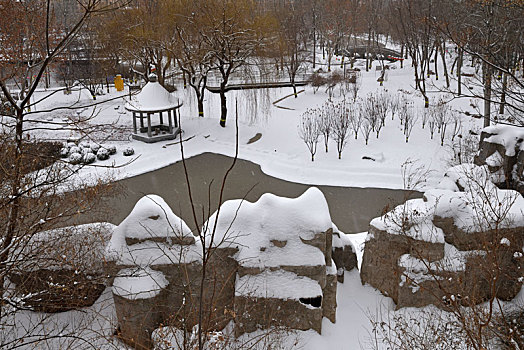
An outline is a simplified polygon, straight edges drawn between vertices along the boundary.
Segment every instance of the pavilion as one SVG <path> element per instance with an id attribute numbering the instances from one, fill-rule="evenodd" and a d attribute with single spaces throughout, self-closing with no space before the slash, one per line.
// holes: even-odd
<path id="1" fill-rule="evenodd" d="M 166 90 L 163 86 L 159 84 L 156 74 L 152 73 L 149 77 L 149 81 L 138 94 L 132 97 L 124 108 L 132 113 L 133 119 L 133 131 L 132 138 L 149 143 L 167 140 L 175 139 L 180 131 L 177 118 L 177 111 L 182 105 L 178 98 Z"/>

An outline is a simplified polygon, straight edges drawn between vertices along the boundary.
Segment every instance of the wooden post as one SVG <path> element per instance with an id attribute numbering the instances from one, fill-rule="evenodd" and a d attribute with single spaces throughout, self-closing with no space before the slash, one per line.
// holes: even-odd
<path id="1" fill-rule="evenodd" d="M 172 115 L 171 110 L 168 110 L 168 115 L 169 129 L 168 129 L 170 134 L 174 133 L 173 132 L 172 119 Z"/>
<path id="2" fill-rule="evenodd" d="M 137 134 L 137 125 L 136 116 L 136 112 L 133 112 L 133 123 L 134 133 Z"/>
<path id="3" fill-rule="evenodd" d="M 142 111 L 141 113 L 140 111 L 140 125 L 141 129 L 144 128 L 143 115 Z"/>
<path id="4" fill-rule="evenodd" d="M 160 118 L 160 124 L 163 125 L 163 112 L 161 112 L 163 111 L 159 112 Z"/>
<path id="5" fill-rule="evenodd" d="M 148 137 L 151 137 L 152 136 L 151 127 L 151 117 L 150 113 L 147 113 L 147 131 Z"/>

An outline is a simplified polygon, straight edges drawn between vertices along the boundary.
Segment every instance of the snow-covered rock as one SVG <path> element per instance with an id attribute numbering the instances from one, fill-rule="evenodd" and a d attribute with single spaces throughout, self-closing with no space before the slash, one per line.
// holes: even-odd
<path id="1" fill-rule="evenodd" d="M 425 192 L 423 198 L 410 200 L 382 216 L 371 221 L 364 253 L 361 274 L 362 282 L 370 284 L 392 298 L 399 307 L 411 306 L 420 307 L 432 303 L 440 307 L 449 293 L 469 298 L 467 302 L 479 303 L 490 297 L 492 292 L 489 284 L 493 277 L 485 271 L 502 271 L 497 277 L 497 286 L 494 296 L 506 300 L 513 298 L 520 290 L 522 283 L 518 279 L 523 264 L 512 256 L 523 247 L 524 239 L 524 199 L 517 191 L 500 189 L 491 182 L 491 176 L 487 166 L 480 167 L 472 164 L 463 164 L 449 169 L 438 186 Z M 497 261 L 496 267 L 492 262 Z"/>
<path id="2" fill-rule="evenodd" d="M 153 330 L 166 320 L 181 328 L 191 328 L 198 322 L 196 309 L 201 297 L 205 314 L 214 313 L 213 326 L 220 330 L 232 320 L 236 320 L 235 331 L 238 335 L 256 330 L 261 327 L 282 326 L 303 330 L 312 329 L 320 333 L 324 316 L 335 323 L 336 310 L 337 270 L 332 258 L 332 242 L 333 226 L 326 201 L 321 191 L 315 188 L 311 188 L 297 198 L 282 198 L 267 193 L 254 203 L 238 200 L 226 201 L 210 218 L 201 232 L 206 252 L 203 256 L 202 241 L 195 238 L 186 224 L 174 214 L 162 198 L 155 195 L 148 195 L 139 200 L 129 215 L 115 230 L 106 251 L 107 259 L 114 262 L 120 272 L 115 280 L 113 291 L 122 336 L 129 340 L 138 328 L 137 321 L 146 318 L 147 329 Z M 353 252 L 353 246 L 337 231 L 337 248 Z M 202 282 L 202 256 L 206 257 L 206 277 Z M 202 296 L 197 292 L 201 283 L 207 285 Z M 341 267 L 350 264 L 341 257 Z"/>
<path id="3" fill-rule="evenodd" d="M 495 125 L 482 129 L 479 152 L 475 158 L 475 164 L 488 166 L 490 171 L 494 176 L 494 182 L 499 185 L 517 190 L 524 195 L 524 127 L 505 125 Z"/>

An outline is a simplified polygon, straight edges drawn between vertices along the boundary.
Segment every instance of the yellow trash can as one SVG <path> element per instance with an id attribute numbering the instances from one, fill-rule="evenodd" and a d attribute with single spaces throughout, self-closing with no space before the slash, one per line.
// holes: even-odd
<path id="1" fill-rule="evenodd" d="M 123 91 L 124 89 L 124 82 L 120 74 L 118 74 L 114 79 L 114 84 L 117 91 Z"/>

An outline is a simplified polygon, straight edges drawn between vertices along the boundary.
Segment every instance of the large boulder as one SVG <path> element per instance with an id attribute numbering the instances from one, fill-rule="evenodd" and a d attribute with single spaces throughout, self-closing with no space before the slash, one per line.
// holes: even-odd
<path id="1" fill-rule="evenodd" d="M 236 335 L 253 331 L 257 328 L 266 328 L 271 326 L 271 322 L 262 322 L 274 320 L 274 325 L 283 326 L 294 329 L 313 329 L 320 332 L 324 305 L 326 306 L 326 316 L 334 322 L 335 318 L 336 298 L 335 268 L 332 261 L 332 249 L 333 231 L 327 203 L 322 193 L 317 188 L 312 188 L 296 199 L 282 198 L 266 193 L 255 203 L 243 202 L 239 200 L 226 202 L 222 205 L 216 232 L 224 232 L 214 235 L 214 244 L 226 241 L 234 241 L 239 250 L 235 257 L 239 264 L 235 295 Z M 288 289 L 282 288 L 267 281 L 278 281 L 287 284 Z M 207 227 L 215 227 L 216 216 L 212 216 L 209 221 Z M 308 285 L 307 291 L 300 287 L 306 280 Z M 330 295 L 324 304 L 324 292 Z M 251 320 L 241 318 L 250 314 Z M 280 316 L 271 318 L 272 313 Z"/>
<path id="2" fill-rule="evenodd" d="M 398 307 L 419 307 L 431 304 L 443 307 L 450 302 L 460 302 L 466 305 L 474 305 L 493 297 L 509 301 L 516 296 L 522 285 L 522 257 L 524 242 L 524 200 L 518 192 L 510 190 L 500 190 L 491 181 L 490 171 L 487 166 L 462 165 L 449 169 L 437 188 L 426 191 L 422 199 L 410 200 L 381 217 L 371 221 L 364 252 L 361 273 L 362 282 L 371 284 L 396 302 Z"/>
<path id="3" fill-rule="evenodd" d="M 524 127 L 504 125 L 494 125 L 486 128 L 482 130 L 478 154 L 476 156 L 474 162 L 478 165 L 487 165 L 493 176 L 494 181 L 499 187 L 515 189 L 524 195 Z"/>
<path id="4" fill-rule="evenodd" d="M 313 329 L 320 333 L 323 316 L 335 323 L 336 310 L 337 270 L 333 261 L 333 228 L 326 200 L 318 189 L 312 188 L 296 199 L 282 198 L 266 193 L 255 203 L 238 200 L 225 202 L 217 212 L 211 216 L 200 234 L 203 240 L 195 239 L 186 224 L 173 213 L 161 197 L 152 195 L 142 198 L 129 215 L 115 230 L 107 249 L 107 257 L 119 272 L 114 282 L 113 292 L 119 325 L 119 336 L 125 342 L 137 348 L 152 348 L 151 333 L 162 325 L 190 333 L 199 322 L 199 314 L 203 315 L 200 326 L 208 332 L 221 330 L 234 320 L 236 335 L 274 326 L 302 330 Z M 338 245 L 342 250 L 341 261 L 350 269 L 352 262 L 353 249 L 346 240 Z M 341 240 L 338 230 L 336 239 Z"/>

